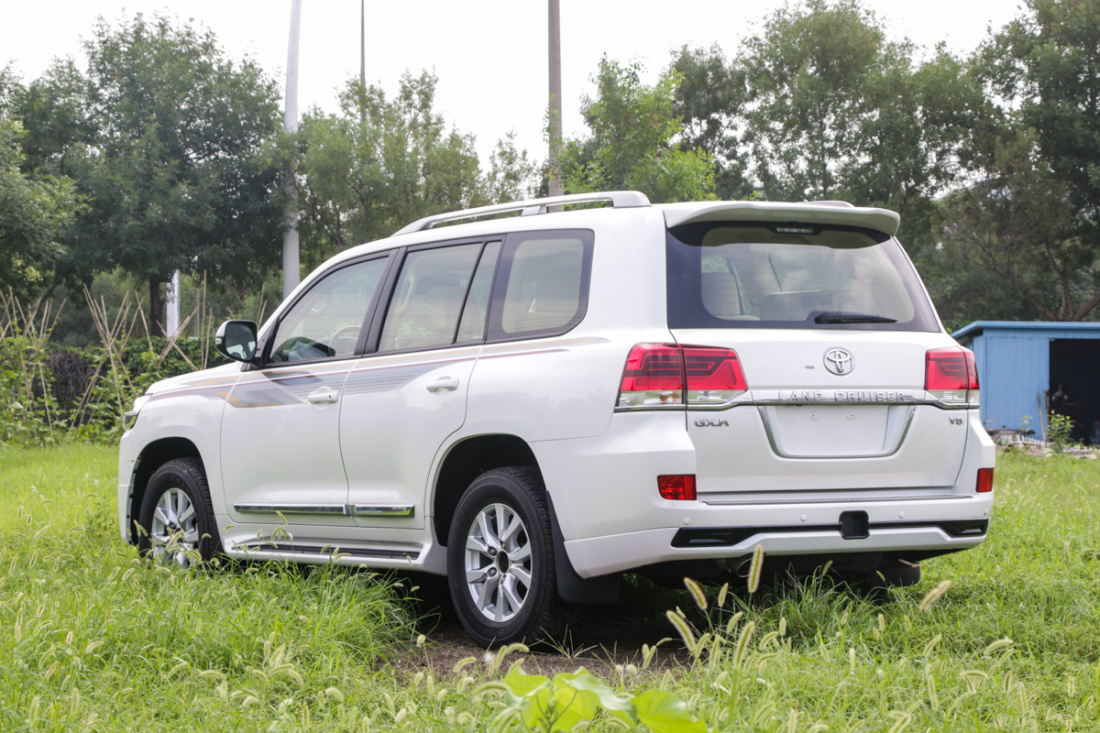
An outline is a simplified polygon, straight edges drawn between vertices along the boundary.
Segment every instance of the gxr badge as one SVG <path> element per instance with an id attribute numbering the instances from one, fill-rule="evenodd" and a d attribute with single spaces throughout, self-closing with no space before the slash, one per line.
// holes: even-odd
<path id="1" fill-rule="evenodd" d="M 828 371 L 839 376 L 848 374 L 854 369 L 854 361 L 851 353 L 844 349 L 840 348 L 832 348 L 827 351 L 824 356 L 824 365 Z"/>

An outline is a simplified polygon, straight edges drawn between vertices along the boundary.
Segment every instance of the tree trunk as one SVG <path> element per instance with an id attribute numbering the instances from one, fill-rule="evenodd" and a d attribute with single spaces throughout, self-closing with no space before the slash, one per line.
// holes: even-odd
<path id="1" fill-rule="evenodd" d="M 164 330 L 163 323 L 165 319 L 165 307 L 164 300 L 161 294 L 161 281 L 155 278 L 149 278 L 149 327 L 151 336 L 164 336 Z"/>

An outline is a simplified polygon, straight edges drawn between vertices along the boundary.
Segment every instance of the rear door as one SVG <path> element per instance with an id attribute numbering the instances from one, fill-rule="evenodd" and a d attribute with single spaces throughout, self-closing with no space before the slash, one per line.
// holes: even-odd
<path id="1" fill-rule="evenodd" d="M 423 528 L 425 521 L 425 500 L 430 471 L 441 444 L 463 424 L 471 374 L 485 335 L 486 316 L 493 276 L 501 245 L 499 241 L 474 241 L 410 248 L 396 275 L 388 307 L 372 328 L 367 354 L 348 375 L 340 424 L 340 441 L 349 482 L 348 503 L 357 526 L 403 530 Z"/>
<path id="2" fill-rule="evenodd" d="M 674 229 L 669 236 L 669 323 L 680 344 L 724 347 L 736 350 L 749 388 L 732 406 L 687 410 L 687 429 L 697 449 L 699 492 L 715 500 L 806 501 L 815 497 L 922 496 L 950 492 L 962 464 L 967 421 L 956 419 L 964 413 L 931 404 L 925 389 L 926 353 L 953 343 L 941 330 L 914 271 L 896 241 L 884 234 L 854 227 L 796 226 L 765 223 L 711 223 Z"/>

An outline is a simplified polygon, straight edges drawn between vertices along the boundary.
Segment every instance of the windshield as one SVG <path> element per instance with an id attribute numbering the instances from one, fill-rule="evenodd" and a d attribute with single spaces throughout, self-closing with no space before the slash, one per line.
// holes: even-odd
<path id="1" fill-rule="evenodd" d="M 668 237 L 668 290 L 669 326 L 675 328 L 797 328 L 937 331 L 937 324 L 917 277 L 896 241 L 870 230 L 822 227 L 799 224 L 707 224 L 689 225 L 670 230 Z"/>

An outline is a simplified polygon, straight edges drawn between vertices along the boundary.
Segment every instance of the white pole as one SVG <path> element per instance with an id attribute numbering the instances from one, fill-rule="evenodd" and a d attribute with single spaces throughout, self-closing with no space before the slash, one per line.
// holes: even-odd
<path id="1" fill-rule="evenodd" d="M 165 336 L 170 339 L 176 336 L 179 330 L 180 300 L 180 270 L 175 270 L 167 286 L 166 301 L 166 331 Z"/>
<path id="2" fill-rule="evenodd" d="M 286 226 L 284 232 L 282 254 L 283 280 L 283 296 L 285 297 L 299 284 L 300 270 L 297 197 L 292 175 L 294 171 L 287 171 L 285 191 L 287 197 Z M 297 98 L 298 94 L 298 69 L 301 5 L 301 0 L 292 0 L 288 53 L 284 126 L 287 133 L 294 133 L 298 126 Z"/>

